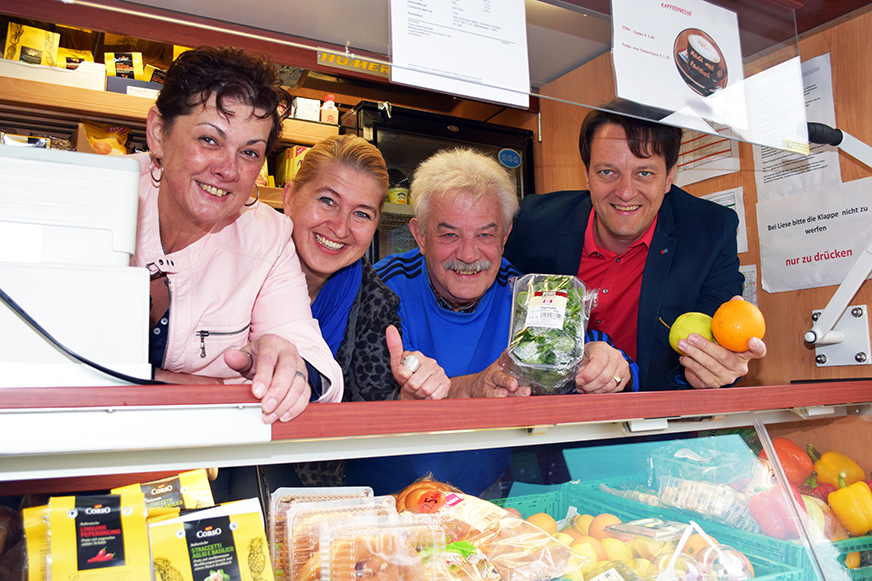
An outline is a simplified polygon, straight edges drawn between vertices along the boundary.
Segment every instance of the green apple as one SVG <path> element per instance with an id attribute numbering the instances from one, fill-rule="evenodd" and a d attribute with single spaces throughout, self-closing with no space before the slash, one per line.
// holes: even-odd
<path id="1" fill-rule="evenodd" d="M 685 338 L 691 333 L 696 333 L 711 341 L 714 341 L 712 330 L 712 317 L 704 313 L 696 312 L 689 312 L 681 315 L 675 320 L 670 329 L 669 338 L 669 342 L 673 349 L 680 354 L 684 355 L 678 347 L 678 341 Z"/>

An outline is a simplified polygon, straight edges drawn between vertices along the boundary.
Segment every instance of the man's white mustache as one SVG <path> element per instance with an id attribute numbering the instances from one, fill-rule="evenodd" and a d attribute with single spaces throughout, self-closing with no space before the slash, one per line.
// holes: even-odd
<path id="1" fill-rule="evenodd" d="M 478 260 L 472 263 L 467 263 L 463 261 L 448 259 L 443 262 L 443 267 L 447 270 L 452 270 L 464 274 L 471 274 L 490 269 L 491 265 L 491 261 L 484 259 Z"/>

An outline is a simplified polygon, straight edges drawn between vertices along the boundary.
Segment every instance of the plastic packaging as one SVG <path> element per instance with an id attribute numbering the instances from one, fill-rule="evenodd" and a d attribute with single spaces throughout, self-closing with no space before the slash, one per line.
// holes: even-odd
<path id="1" fill-rule="evenodd" d="M 288 579 L 298 580 L 306 578 L 309 574 L 304 572 L 313 556 L 319 555 L 318 527 L 324 522 L 345 519 L 356 519 L 362 517 L 371 517 L 374 521 L 378 517 L 386 517 L 397 514 L 394 497 L 388 496 L 355 498 L 332 501 L 298 503 L 289 509 L 286 515 L 286 536 L 285 543 L 286 553 L 277 555 L 278 560 L 282 561 L 281 568 L 288 573 Z M 320 556 L 317 564 L 320 566 Z"/>
<path id="2" fill-rule="evenodd" d="M 572 392 L 575 387 L 573 379 L 582 361 L 584 350 L 584 339 L 591 310 L 595 303 L 596 293 L 589 292 L 581 281 L 573 276 L 561 275 L 527 274 L 516 281 L 513 288 L 512 325 L 508 351 L 512 362 L 512 372 L 529 385 L 535 394 L 562 394 Z"/>
<path id="3" fill-rule="evenodd" d="M 709 519 L 717 521 L 748 532 L 760 532 L 759 527 L 752 517 L 748 507 L 750 496 L 739 492 L 728 486 L 706 482 L 693 481 L 670 477 L 661 477 L 659 495 L 661 503 L 665 506 L 695 512 Z"/>
<path id="4" fill-rule="evenodd" d="M 270 555 L 276 581 L 282 581 L 289 578 L 284 566 L 288 559 L 279 559 L 279 555 L 287 555 L 286 538 L 286 519 L 288 511 L 295 503 L 338 500 L 352 498 L 358 498 L 373 497 L 373 490 L 369 487 L 282 487 L 275 490 L 270 497 L 268 533 L 268 541 L 270 548 Z"/>
<path id="5" fill-rule="evenodd" d="M 338 124 L 339 120 L 338 111 L 335 105 L 335 97 L 331 94 L 327 94 L 325 97 L 320 109 L 320 121 L 323 123 Z"/>
<path id="6" fill-rule="evenodd" d="M 360 581 L 395 578 L 408 581 L 442 577 L 436 572 L 443 570 L 445 547 L 444 532 L 434 517 L 427 515 L 397 515 L 396 517 L 367 522 L 359 519 L 340 521 L 326 521 L 319 526 L 321 568 L 320 577 L 321 581 Z M 312 581 L 308 576 L 297 581 Z"/>

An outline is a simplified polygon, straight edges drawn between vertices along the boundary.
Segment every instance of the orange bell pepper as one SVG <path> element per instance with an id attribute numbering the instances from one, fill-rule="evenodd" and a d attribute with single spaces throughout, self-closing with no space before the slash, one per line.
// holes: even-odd
<path id="1" fill-rule="evenodd" d="M 847 456 L 836 451 L 829 451 L 820 456 L 811 444 L 808 450 L 809 455 L 814 461 L 813 468 L 817 475 L 817 479 L 818 483 L 827 483 L 837 487 L 840 487 L 839 480 L 840 474 L 844 473 L 843 477 L 846 485 L 850 485 L 859 481 L 865 480 L 865 474 L 863 470 L 857 463 Z"/>
<path id="2" fill-rule="evenodd" d="M 861 536 L 872 530 L 872 490 L 866 482 L 859 481 L 828 494 L 828 503 L 840 521 L 853 536 Z"/>

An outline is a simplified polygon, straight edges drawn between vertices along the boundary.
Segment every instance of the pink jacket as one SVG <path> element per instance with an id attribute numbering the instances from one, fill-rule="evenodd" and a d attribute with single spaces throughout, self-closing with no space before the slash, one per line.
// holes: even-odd
<path id="1" fill-rule="evenodd" d="M 160 242 L 157 205 L 158 191 L 150 178 L 148 154 L 136 154 L 142 166 L 136 250 L 130 264 L 166 273 L 169 281 L 170 303 L 169 331 L 163 369 L 173 372 L 212 376 L 239 383 L 246 381 L 224 363 L 223 352 L 230 348 L 239 348 L 266 334 L 276 334 L 295 344 L 303 358 L 324 375 L 321 402 L 340 402 L 343 391 L 342 373 L 321 335 L 317 321 L 312 317 L 306 283 L 291 236 L 293 225 L 289 218 L 260 203 L 242 209 L 237 217 L 180 251 L 166 255 Z"/>

